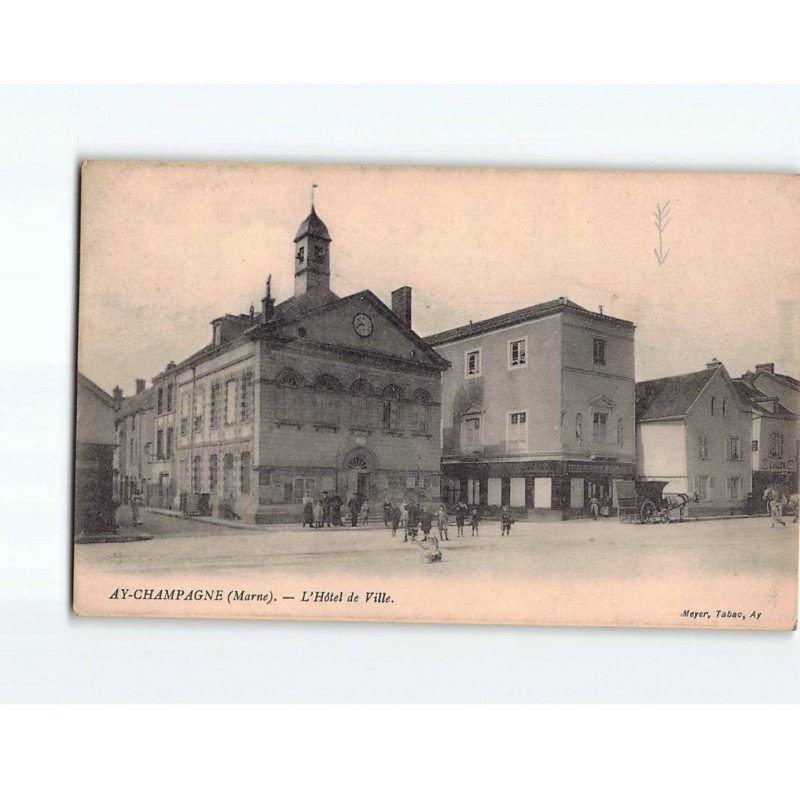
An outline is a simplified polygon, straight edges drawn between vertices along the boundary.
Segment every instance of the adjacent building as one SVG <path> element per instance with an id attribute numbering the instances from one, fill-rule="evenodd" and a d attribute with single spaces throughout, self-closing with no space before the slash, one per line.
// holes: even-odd
<path id="1" fill-rule="evenodd" d="M 768 486 L 780 487 L 787 495 L 797 491 L 797 466 L 798 438 L 797 415 L 790 411 L 777 394 L 767 394 L 756 387 L 756 373 L 750 372 L 733 381 L 742 402 L 749 409 L 751 418 L 751 432 L 750 453 L 752 473 L 752 490 L 759 499 Z M 768 389 L 774 384 L 767 380 L 760 380 L 761 385 Z M 787 391 L 784 396 L 789 403 L 794 399 Z M 772 368 L 769 374 L 775 374 Z"/>
<path id="2" fill-rule="evenodd" d="M 114 398 L 78 371 L 76 389 L 75 464 L 73 522 L 75 535 L 79 537 L 88 535 L 110 533 L 115 530 L 113 483 L 114 455 L 116 447 L 114 418 L 117 405 Z"/>
<path id="3" fill-rule="evenodd" d="M 330 287 L 331 236 L 313 207 L 294 237 L 294 296 L 276 304 L 269 279 L 258 313 L 253 305 L 246 314 L 226 314 L 211 321 L 210 343 L 179 363 L 171 363 L 155 378 L 148 396 L 129 406 L 123 435 L 133 458 L 139 452 L 133 436 L 134 408 L 152 410 L 151 471 L 158 501 L 177 507 L 192 497 L 204 497 L 217 514 L 259 522 L 299 519 L 303 496 L 339 493 L 343 498 L 358 494 L 376 508 L 386 499 L 400 500 L 408 494 L 439 499 L 439 433 L 441 410 L 441 375 L 449 362 L 411 330 L 411 288 L 394 291 L 391 310 L 369 290 L 340 298 Z"/>
<path id="4" fill-rule="evenodd" d="M 518 516 L 525 513 L 565 516 L 582 512 L 592 494 L 601 500 L 612 495 L 614 478 L 635 477 L 634 398 L 634 325 L 627 321 L 591 311 L 563 298 L 438 333 L 425 340 L 453 365 L 442 377 L 442 470 L 445 483 L 443 495 L 450 504 L 460 499 L 495 511 L 502 505 L 510 505 Z"/>
<path id="5" fill-rule="evenodd" d="M 752 406 L 741 398 L 740 392 L 722 364 L 715 359 L 701 371 L 636 383 L 636 443 L 637 475 L 642 480 L 666 480 L 665 492 L 685 493 L 696 496 L 698 502 L 691 504 L 690 513 L 698 515 L 735 513 L 742 510 L 752 487 L 751 457 Z"/>
<path id="6" fill-rule="evenodd" d="M 114 457 L 114 473 L 115 495 L 119 502 L 128 504 L 132 495 L 138 491 L 147 503 L 150 499 L 152 482 L 152 472 L 151 467 L 153 444 L 154 414 L 154 388 L 146 389 L 146 381 L 140 377 L 136 382 L 136 394 L 125 399 L 117 386 L 114 391 L 118 408 L 115 420 L 116 429 L 115 434 L 117 446 Z"/>

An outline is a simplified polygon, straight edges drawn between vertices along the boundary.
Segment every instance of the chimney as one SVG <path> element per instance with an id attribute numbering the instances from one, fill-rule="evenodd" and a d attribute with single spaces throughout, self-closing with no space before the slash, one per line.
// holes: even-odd
<path id="1" fill-rule="evenodd" d="M 266 284 L 266 292 L 265 296 L 262 300 L 262 323 L 267 321 L 272 317 L 274 308 L 274 300 L 271 294 L 271 275 L 269 275 Z"/>
<path id="2" fill-rule="evenodd" d="M 714 369 L 718 367 L 722 366 L 722 362 L 720 362 L 715 356 L 711 361 L 706 364 L 706 369 Z"/>
<path id="3" fill-rule="evenodd" d="M 251 302 L 251 305 L 249 311 L 249 319 L 251 324 L 253 324 L 254 320 L 255 310 L 254 306 Z"/>
<path id="4" fill-rule="evenodd" d="M 113 390 L 113 399 L 117 402 L 121 402 L 123 399 L 123 392 L 120 386 L 116 385 Z"/>
<path id="5" fill-rule="evenodd" d="M 392 310 L 394 314 L 410 328 L 412 322 L 411 287 L 405 286 L 392 292 Z"/>
<path id="6" fill-rule="evenodd" d="M 146 380 L 138 377 L 136 380 L 136 393 L 137 395 L 143 392 L 145 390 Z"/>
<path id="7" fill-rule="evenodd" d="M 775 364 L 771 362 L 769 363 L 765 363 L 757 364 L 755 368 L 756 372 L 761 371 L 767 372 L 773 374 L 774 374 L 775 370 Z"/>

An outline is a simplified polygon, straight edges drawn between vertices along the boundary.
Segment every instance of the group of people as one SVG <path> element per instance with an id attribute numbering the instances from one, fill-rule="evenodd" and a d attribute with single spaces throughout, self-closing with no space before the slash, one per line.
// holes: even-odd
<path id="1" fill-rule="evenodd" d="M 302 497 L 303 515 L 302 527 L 318 528 L 329 527 L 344 527 L 343 517 L 344 501 L 338 493 L 330 494 L 325 490 L 321 496 L 315 499 L 308 495 Z M 351 497 L 346 506 L 346 515 L 349 511 L 350 525 L 356 527 L 360 521 L 364 524 L 368 522 L 370 511 L 369 500 L 357 494 Z"/>
<path id="2" fill-rule="evenodd" d="M 441 502 L 435 510 L 413 499 L 406 499 L 398 503 L 388 500 L 383 503 L 383 519 L 385 527 L 390 528 L 392 537 L 401 529 L 404 534 L 404 541 L 428 541 L 435 525 L 439 541 L 449 541 L 449 513 L 445 504 Z M 346 507 L 351 526 L 355 527 L 360 523 L 367 524 L 370 513 L 370 501 L 357 494 L 352 496 L 346 506 L 338 493 L 330 494 L 326 490 L 321 497 L 315 499 L 308 495 L 302 497 L 303 513 L 302 527 L 319 528 L 344 527 L 343 512 Z M 465 525 L 469 522 L 472 537 L 478 537 L 481 518 L 479 506 L 475 505 L 469 506 L 461 500 L 455 508 L 456 537 L 463 537 Z M 510 508 L 506 505 L 501 508 L 501 536 L 509 536 L 513 522 Z"/>
<path id="3" fill-rule="evenodd" d="M 763 497 L 769 514 L 771 519 L 771 527 L 774 528 L 776 524 L 785 527 L 786 524 L 782 518 L 785 510 L 788 499 L 793 499 L 795 516 L 793 522 L 797 523 L 800 504 L 796 495 L 792 495 L 792 498 L 787 498 L 779 491 L 772 487 L 768 487 L 765 491 Z"/>

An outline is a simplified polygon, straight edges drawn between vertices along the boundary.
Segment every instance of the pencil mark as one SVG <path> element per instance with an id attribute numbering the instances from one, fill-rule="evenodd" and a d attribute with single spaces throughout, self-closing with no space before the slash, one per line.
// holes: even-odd
<path id="1" fill-rule="evenodd" d="M 663 246 L 663 235 L 670 220 L 669 215 L 669 210 L 670 200 L 663 205 L 658 204 L 654 213 L 655 221 L 655 226 L 658 231 L 659 239 L 659 244 L 658 249 L 654 249 L 655 257 L 659 266 L 664 264 L 669 254 L 669 249 L 664 253 Z"/>

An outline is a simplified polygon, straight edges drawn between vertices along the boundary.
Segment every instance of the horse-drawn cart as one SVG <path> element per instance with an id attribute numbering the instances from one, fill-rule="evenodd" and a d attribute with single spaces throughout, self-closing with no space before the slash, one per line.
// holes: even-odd
<path id="1" fill-rule="evenodd" d="M 651 523 L 681 521 L 684 517 L 684 509 L 690 501 L 688 494 L 678 493 L 665 495 L 663 491 L 668 481 L 648 481 L 614 480 L 614 491 L 619 512 L 619 518 L 622 523 Z"/>

